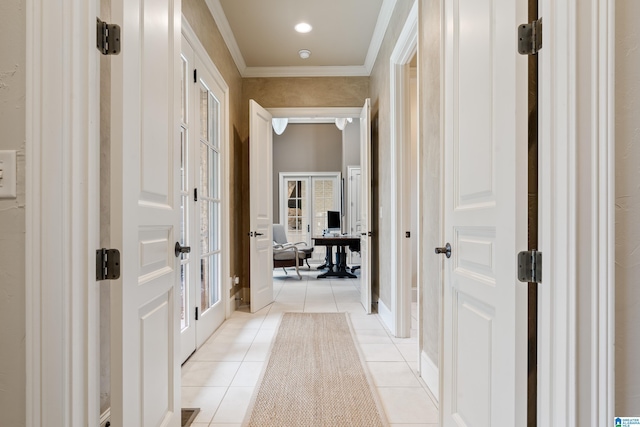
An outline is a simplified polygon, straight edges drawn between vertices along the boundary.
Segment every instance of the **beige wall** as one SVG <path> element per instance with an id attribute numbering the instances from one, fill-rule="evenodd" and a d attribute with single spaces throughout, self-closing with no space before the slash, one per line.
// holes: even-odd
<path id="1" fill-rule="evenodd" d="M 289 124 L 283 134 L 273 136 L 273 223 L 280 223 L 279 194 L 279 172 L 340 172 L 342 167 L 342 133 L 333 123 L 327 124 Z"/>
<path id="2" fill-rule="evenodd" d="M 374 126 L 373 141 L 375 157 L 372 162 L 377 166 L 372 173 L 377 176 L 377 192 L 373 196 L 373 200 L 378 202 L 373 207 L 372 219 L 378 221 L 378 227 L 374 229 L 374 241 L 377 240 L 378 251 L 380 260 L 390 259 L 392 254 L 389 252 L 391 247 L 391 209 L 396 208 L 390 204 L 390 197 L 392 193 L 391 178 L 390 115 L 390 66 L 389 59 L 410 11 L 413 2 L 407 1 L 399 1 L 396 5 L 393 15 L 388 27 L 374 67 L 371 74 L 370 93 Z M 377 281 L 373 283 L 374 290 L 379 287 L 379 298 L 387 307 L 391 309 L 391 287 L 392 283 L 390 263 L 382 261 L 379 265 L 379 276 Z"/>
<path id="3" fill-rule="evenodd" d="M 640 56 L 637 51 L 640 44 L 640 30 L 637 25 L 637 19 L 640 15 L 640 1 L 617 1 L 616 6 L 616 89 L 615 93 L 616 129 L 616 175 L 615 179 L 616 193 L 615 197 L 616 257 L 616 316 L 615 393 L 616 399 L 615 416 L 638 416 L 640 412 L 640 371 L 638 362 L 640 351 L 640 334 L 637 329 L 640 324 L 640 252 L 638 248 L 640 244 L 640 140 Z"/>
<path id="4" fill-rule="evenodd" d="M 299 78 L 247 78 L 243 80 L 244 104 L 248 112 L 248 99 L 253 99 L 265 108 L 305 107 L 361 107 L 368 95 L 369 77 L 301 77 Z"/>
<path id="5" fill-rule="evenodd" d="M 25 80 L 26 19 L 24 0 L 2 0 L 0 7 L 0 127 L 1 131 L 0 150 L 17 150 L 17 199 L 0 199 L 0 413 L 2 417 L 1 425 L 21 427 L 25 425 L 25 386 L 26 382 L 25 351 L 25 163 Z"/>

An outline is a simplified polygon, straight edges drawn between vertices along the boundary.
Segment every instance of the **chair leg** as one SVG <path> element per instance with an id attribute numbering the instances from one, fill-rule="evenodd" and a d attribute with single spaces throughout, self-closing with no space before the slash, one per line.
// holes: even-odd
<path id="1" fill-rule="evenodd" d="M 298 275 L 300 280 L 302 280 L 302 277 L 299 271 L 299 265 L 303 264 L 299 258 L 296 263 L 295 270 L 296 268 L 296 272 Z"/>
<path id="2" fill-rule="evenodd" d="M 309 269 L 310 268 L 311 268 L 308 262 L 308 258 L 305 258 L 305 261 Z"/>
<path id="3" fill-rule="evenodd" d="M 285 268 L 286 267 L 282 267 L 283 271 L 284 271 L 285 275 L 288 275 L 288 273 Z"/>

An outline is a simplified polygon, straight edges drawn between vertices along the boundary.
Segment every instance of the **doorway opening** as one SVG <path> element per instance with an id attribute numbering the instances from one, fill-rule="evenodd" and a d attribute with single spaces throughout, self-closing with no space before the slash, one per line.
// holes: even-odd
<path id="1" fill-rule="evenodd" d="M 421 232 L 418 226 L 418 220 L 422 206 L 418 162 L 418 116 L 417 57 L 417 7 L 414 7 L 407 20 L 390 59 L 391 91 L 391 119 L 392 177 L 392 216 L 392 272 L 391 276 L 394 280 L 391 297 L 391 307 L 387 308 L 379 304 L 379 312 L 394 335 L 403 338 L 410 336 L 413 311 L 417 325 L 418 277 L 419 242 L 421 238 Z"/>

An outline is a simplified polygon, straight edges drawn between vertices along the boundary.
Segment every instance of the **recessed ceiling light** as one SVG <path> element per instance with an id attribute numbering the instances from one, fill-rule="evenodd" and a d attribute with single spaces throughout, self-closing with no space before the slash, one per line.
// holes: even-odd
<path id="1" fill-rule="evenodd" d="M 294 27 L 297 32 L 302 33 L 307 33 L 311 31 L 312 30 L 312 26 L 307 23 L 303 23 L 305 22 L 297 24 L 295 27 Z"/>
<path id="2" fill-rule="evenodd" d="M 301 59 L 307 59 L 310 57 L 311 53 L 310 51 L 306 49 L 303 49 L 298 52 Z"/>

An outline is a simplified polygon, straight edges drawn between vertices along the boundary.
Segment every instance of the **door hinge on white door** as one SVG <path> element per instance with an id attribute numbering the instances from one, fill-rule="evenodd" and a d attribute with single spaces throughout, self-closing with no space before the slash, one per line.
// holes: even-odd
<path id="1" fill-rule="evenodd" d="M 523 251 L 518 254 L 518 277 L 519 281 L 527 283 L 541 283 L 542 279 L 542 253 L 538 251 Z"/>
<path id="2" fill-rule="evenodd" d="M 120 278 L 120 252 L 116 249 L 110 249 L 103 248 L 96 250 L 96 281 L 109 280 L 114 280 Z"/>
<path id="3" fill-rule="evenodd" d="M 104 55 L 115 55 L 119 54 L 121 49 L 120 36 L 121 31 L 120 26 L 113 24 L 108 24 L 97 17 L 97 49 Z"/>
<path id="4" fill-rule="evenodd" d="M 542 18 L 540 18 L 528 24 L 523 24 L 518 27 L 518 52 L 523 55 L 535 55 L 542 47 Z"/>

